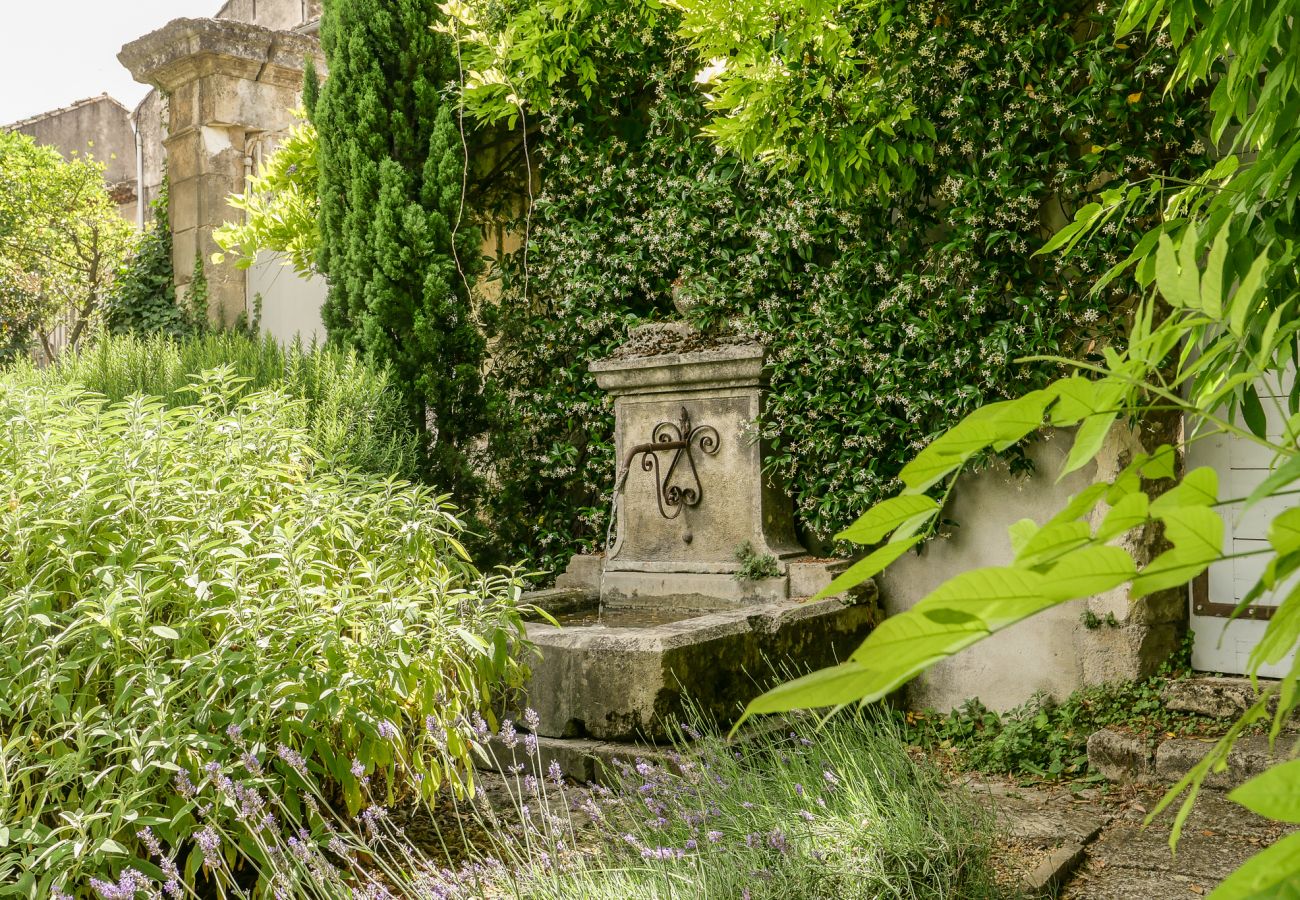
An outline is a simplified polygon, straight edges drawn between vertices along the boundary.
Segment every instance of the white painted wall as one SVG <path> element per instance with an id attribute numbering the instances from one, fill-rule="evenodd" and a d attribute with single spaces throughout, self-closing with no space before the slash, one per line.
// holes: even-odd
<path id="1" fill-rule="evenodd" d="M 281 343 L 291 343 L 297 336 L 307 345 L 314 340 L 324 341 L 326 331 L 321 321 L 320 310 L 327 292 L 327 285 L 324 277 L 301 278 L 290 265 L 284 263 L 282 254 L 265 252 L 259 253 L 256 261 L 247 271 L 247 293 L 250 317 L 255 296 L 260 293 L 262 297 L 262 330 L 271 334 Z"/>
<path id="2" fill-rule="evenodd" d="M 1247 497 L 1269 473 L 1274 460 L 1270 451 L 1250 441 L 1224 434 L 1192 441 L 1187 451 L 1187 469 L 1210 465 L 1219 477 L 1219 496 L 1224 499 Z M 1221 616 L 1199 615 L 1193 594 L 1190 624 L 1196 635 L 1193 653 L 1193 666 L 1201 671 L 1243 674 L 1247 671 L 1249 654 L 1267 629 L 1267 622 L 1243 617 L 1230 621 Z M 1261 502 L 1247 511 L 1238 503 L 1220 509 L 1225 518 L 1224 554 L 1239 554 L 1270 547 L 1267 539 L 1270 522 L 1280 513 L 1298 503 L 1295 496 L 1282 496 Z M 1207 578 L 1209 602 L 1237 605 L 1261 577 L 1271 554 L 1219 561 L 1210 567 Z M 1288 372 L 1279 391 L 1260 386 L 1271 441 L 1281 444 L 1286 415 L 1286 394 L 1295 376 Z M 1256 600 L 1257 606 L 1275 606 L 1300 583 L 1299 573 Z M 1272 666 L 1261 667 L 1260 676 L 1281 678 L 1289 672 L 1295 657 L 1294 653 Z"/>

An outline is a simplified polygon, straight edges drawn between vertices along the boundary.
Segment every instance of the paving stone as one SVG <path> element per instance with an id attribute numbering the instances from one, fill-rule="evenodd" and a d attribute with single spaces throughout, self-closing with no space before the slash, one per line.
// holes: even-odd
<path id="1" fill-rule="evenodd" d="M 1118 809 L 1112 823 L 1088 849 L 1088 860 L 1061 896 L 1075 900 L 1117 900 L 1191 897 L 1207 893 L 1243 862 L 1285 833 L 1278 825 L 1254 815 L 1216 792 L 1202 792 L 1183 830 L 1176 856 L 1169 848 L 1168 839 L 1176 808 L 1167 810 L 1149 826 L 1142 825 L 1148 811 L 1162 796 L 1156 791 L 1147 791 L 1137 800 Z"/>

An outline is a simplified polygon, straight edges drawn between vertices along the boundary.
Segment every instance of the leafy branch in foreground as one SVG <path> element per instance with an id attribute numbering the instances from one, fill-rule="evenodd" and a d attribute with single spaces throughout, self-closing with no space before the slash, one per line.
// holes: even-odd
<path id="1" fill-rule="evenodd" d="M 746 714 L 877 700 L 943 658 L 1046 608 L 1125 585 L 1134 600 L 1181 587 L 1225 554 L 1223 511 L 1239 513 L 1293 490 L 1300 477 L 1300 390 L 1294 375 L 1300 349 L 1296 255 L 1296 203 L 1300 193 L 1300 51 L 1297 0 L 1249 4 L 1179 0 L 1129 0 L 1118 29 L 1164 30 L 1180 52 L 1169 90 L 1185 91 L 1211 83 L 1212 140 L 1222 141 L 1234 125 L 1227 155 L 1206 174 L 1185 184 L 1164 204 L 1164 220 L 1100 280 L 1098 287 L 1131 271 L 1144 297 L 1133 314 L 1126 350 L 1106 349 L 1100 365 L 1072 363 L 1077 372 L 1029 395 L 981 408 L 931 443 L 902 471 L 903 493 L 872 508 L 840 537 L 867 547 L 885 541 L 826 590 L 834 593 L 873 576 L 922 540 L 943 506 L 931 494 L 951 486 L 978 454 L 1008 447 L 1043 427 L 1078 427 L 1062 475 L 1091 462 L 1116 424 L 1176 413 L 1186 422 L 1184 438 L 1138 455 L 1113 478 L 1086 487 L 1043 526 L 1025 519 L 1010 528 L 1013 563 L 962 573 L 880 626 L 846 662 L 781 686 L 753 701 Z M 1300 641 L 1300 589 L 1290 583 L 1300 564 L 1300 509 L 1293 506 L 1273 516 L 1266 546 L 1253 552 L 1268 562 L 1236 611 L 1267 597 L 1277 601 L 1276 612 L 1249 658 L 1249 672 L 1283 661 Z M 1153 815 L 1187 792 L 1170 838 L 1174 844 L 1207 773 L 1224 767 L 1231 744 L 1251 724 L 1271 717 L 1273 739 L 1300 700 L 1298 661 L 1163 800 Z M 1224 497 L 1214 470 L 1203 466 L 1178 477 L 1179 456 L 1195 442 L 1224 435 L 1259 446 L 1274 458 L 1270 473 L 1244 497 Z M 1300 878 L 1300 856 L 1293 836 L 1262 852 L 1221 884 L 1214 898 L 1262 897 Z M 1254 811 L 1287 822 L 1300 822 L 1294 798 L 1300 791 L 1300 767 L 1288 762 L 1266 773 L 1231 795 Z M 1049 249 L 1070 250 L 1125 205 L 1166 186 L 1155 182 L 1111 191 L 1100 204 L 1085 209 Z M 1131 531 L 1160 528 L 1169 547 L 1141 568 L 1116 542 Z"/>

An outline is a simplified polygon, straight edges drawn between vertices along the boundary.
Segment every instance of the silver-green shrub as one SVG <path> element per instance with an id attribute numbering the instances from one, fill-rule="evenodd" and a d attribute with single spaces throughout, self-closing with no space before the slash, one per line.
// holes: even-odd
<path id="1" fill-rule="evenodd" d="M 0 881 L 31 897 L 87 893 L 90 877 L 122 878 L 132 868 L 162 883 L 167 873 L 147 846 L 156 839 L 188 885 L 205 883 L 202 847 L 214 833 L 245 835 L 222 845 L 227 864 L 251 874 L 268 868 L 258 857 L 265 809 L 299 809 L 306 779 L 352 815 L 374 791 L 389 796 L 471 784 L 472 729 L 495 695 L 522 680 L 523 631 L 512 579 L 479 574 L 460 548 L 460 523 L 428 490 L 399 480 L 316 466 L 309 404 L 277 392 L 244 391 L 229 367 L 200 376 L 186 407 L 139 395 L 116 404 L 38 373 L 0 375 Z M 222 787 L 220 802 L 203 807 L 194 792 L 210 782 Z"/>

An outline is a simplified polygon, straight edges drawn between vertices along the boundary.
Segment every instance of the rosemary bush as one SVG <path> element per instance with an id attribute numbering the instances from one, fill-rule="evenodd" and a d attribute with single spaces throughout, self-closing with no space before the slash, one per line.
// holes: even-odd
<path id="1" fill-rule="evenodd" d="M 463 555 L 457 519 L 425 489 L 397 480 L 313 465 L 309 404 L 274 391 L 248 392 L 227 367 L 199 377 L 186 407 L 139 395 L 115 404 L 52 378 L 18 372 L 0 377 L 0 818 L 0 883 L 29 898 L 87 892 L 90 876 L 133 879 L 131 872 L 201 886 L 207 879 L 203 849 L 219 828 L 236 836 L 223 850 L 223 863 L 249 886 L 270 867 L 259 835 L 271 826 L 261 791 L 301 808 L 289 786 L 310 777 L 345 811 L 356 814 L 368 788 L 394 796 L 472 783 L 470 719 L 524 676 L 517 586 L 508 576 L 482 576 Z M 193 791 L 205 783 L 225 786 L 219 802 L 202 805 Z M 153 840 L 167 851 L 149 860 Z"/>
<path id="2" fill-rule="evenodd" d="M 281 389 L 291 397 L 304 400 L 308 442 L 317 455 L 319 465 L 415 479 L 418 472 L 419 447 L 417 434 L 387 370 L 364 363 L 355 352 L 331 347 L 280 346 L 270 335 L 255 339 L 234 331 L 206 333 L 173 341 L 165 336 L 104 336 L 92 346 L 60 357 L 51 367 L 38 373 L 28 364 L 23 375 L 49 384 L 74 383 L 116 402 L 138 394 L 158 396 L 167 407 L 193 403 L 189 385 L 197 373 L 227 365 L 244 380 L 236 389 L 248 392 L 269 388 Z"/>

